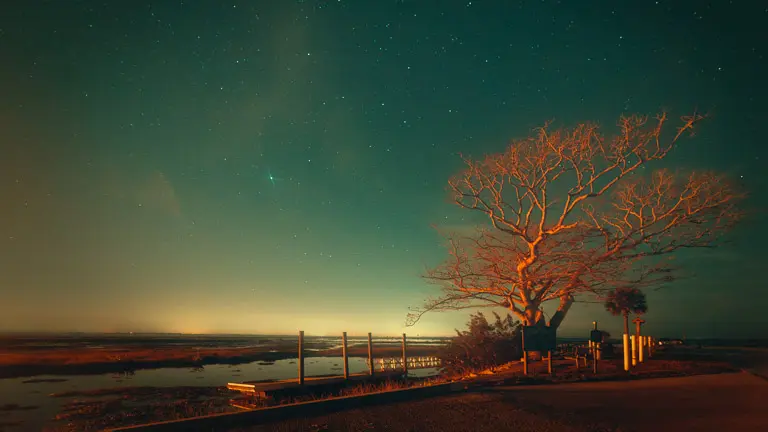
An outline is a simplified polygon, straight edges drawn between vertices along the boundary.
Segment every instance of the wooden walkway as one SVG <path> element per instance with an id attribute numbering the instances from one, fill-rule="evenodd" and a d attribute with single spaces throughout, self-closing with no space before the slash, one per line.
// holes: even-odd
<path id="1" fill-rule="evenodd" d="M 272 381 L 266 382 L 254 382 L 232 383 L 227 384 L 228 389 L 243 393 L 264 396 L 273 391 L 282 390 L 293 388 L 298 388 L 302 386 L 299 382 L 298 377 L 293 379 Z M 348 378 L 341 376 L 327 376 L 305 377 L 303 386 L 306 387 L 336 384 L 342 383 L 346 381 L 353 381 L 355 382 L 366 381 L 372 378 L 378 379 L 391 378 L 402 376 L 402 371 L 386 371 L 384 372 L 379 372 L 372 376 L 368 372 L 360 373 L 350 374 Z"/>
<path id="2" fill-rule="evenodd" d="M 402 367 L 402 358 L 386 358 L 377 360 L 374 374 L 367 372 L 349 374 L 346 378 L 342 375 L 338 376 L 325 376 L 305 377 L 303 387 L 337 384 L 347 381 L 364 381 L 399 377 L 405 373 Z M 268 381 L 248 381 L 241 383 L 228 383 L 226 388 L 242 393 L 263 396 L 275 391 L 302 387 L 298 378 L 284 380 Z M 416 369 L 435 368 L 440 366 L 440 359 L 436 357 L 408 357 L 407 362 L 407 370 Z"/>
<path id="3" fill-rule="evenodd" d="M 299 330 L 297 355 L 298 373 L 296 379 L 262 382 L 227 383 L 228 389 L 245 393 L 264 396 L 269 392 L 276 392 L 282 390 L 312 386 L 330 385 L 350 381 L 360 381 L 375 380 L 407 375 L 409 369 L 433 368 L 440 367 L 441 363 L 438 357 L 407 357 L 406 333 L 402 335 L 402 356 L 398 358 L 384 358 L 374 362 L 373 351 L 372 333 L 367 333 L 368 345 L 367 372 L 351 374 L 349 369 L 348 356 L 347 333 L 343 332 L 341 337 L 342 345 L 342 359 L 344 374 L 340 376 L 328 376 L 306 377 L 304 365 L 304 332 Z"/>

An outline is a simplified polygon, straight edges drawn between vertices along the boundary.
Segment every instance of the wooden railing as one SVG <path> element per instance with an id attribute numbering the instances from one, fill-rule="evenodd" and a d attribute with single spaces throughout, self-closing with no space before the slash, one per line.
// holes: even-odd
<path id="1" fill-rule="evenodd" d="M 227 383 L 230 389 L 247 393 L 257 394 L 280 389 L 297 386 L 328 384 L 334 382 L 352 380 L 363 380 L 372 378 L 378 374 L 382 377 L 407 376 L 409 369 L 436 368 L 442 366 L 439 358 L 431 356 L 408 357 L 406 334 L 402 334 L 402 356 L 377 359 L 373 358 L 373 344 L 371 332 L 367 336 L 368 347 L 367 372 L 351 374 L 349 369 L 348 354 L 348 344 L 347 333 L 343 331 L 341 340 L 343 371 L 342 376 L 305 377 L 305 351 L 304 332 L 300 331 L 298 337 L 298 350 L 297 354 L 298 372 L 297 378 L 270 382 L 256 383 Z"/>
<path id="2" fill-rule="evenodd" d="M 437 368 L 441 367 L 441 361 L 438 357 L 430 356 L 422 356 L 418 357 L 407 357 L 407 369 Z M 375 360 L 375 369 L 379 371 L 385 371 L 402 370 L 403 368 L 401 358 L 383 358 Z"/>

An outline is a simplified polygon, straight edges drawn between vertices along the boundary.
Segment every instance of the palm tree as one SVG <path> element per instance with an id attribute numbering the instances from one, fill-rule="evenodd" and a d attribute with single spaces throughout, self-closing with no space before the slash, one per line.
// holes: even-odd
<path id="1" fill-rule="evenodd" d="M 636 288 L 626 287 L 619 287 L 610 292 L 606 298 L 605 304 L 606 310 L 610 312 L 613 316 L 623 315 L 624 319 L 624 334 L 629 334 L 629 317 L 630 313 L 641 314 L 645 313 L 647 310 L 646 296 L 642 291 Z"/>

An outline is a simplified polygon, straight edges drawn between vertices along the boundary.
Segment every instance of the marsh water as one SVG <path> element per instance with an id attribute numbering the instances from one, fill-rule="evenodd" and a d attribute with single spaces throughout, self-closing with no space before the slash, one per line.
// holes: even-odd
<path id="1" fill-rule="evenodd" d="M 65 405 L 76 400 L 85 400 L 82 396 L 54 397 L 50 394 L 77 391 L 85 391 L 112 388 L 147 387 L 223 387 L 229 382 L 290 379 L 297 376 L 298 366 L 295 358 L 271 362 L 257 361 L 236 365 L 208 365 L 196 368 L 166 368 L 137 370 L 133 372 L 92 375 L 39 375 L 31 377 L 0 379 L 0 431 L 17 431 L 40 430 L 50 426 L 64 426 L 53 420 Z M 330 375 L 341 375 L 343 370 L 342 357 L 307 357 L 305 361 L 305 376 Z M 367 371 L 367 359 L 362 357 L 349 357 L 350 373 Z M 429 376 L 437 373 L 437 369 L 418 369 L 409 371 L 409 376 Z M 322 342 L 322 347 L 332 347 L 336 345 L 335 339 L 331 338 Z M 413 343 L 431 344 L 443 341 L 421 340 Z"/>
<path id="2" fill-rule="evenodd" d="M 52 420 L 64 405 L 78 397 L 52 397 L 51 394 L 72 391 L 84 391 L 106 388 L 135 387 L 222 386 L 229 382 L 235 382 L 272 379 L 288 379 L 297 377 L 297 368 L 296 359 L 287 359 L 268 364 L 264 362 L 255 362 L 238 365 L 211 365 L 196 369 L 180 368 L 168 368 L 141 370 L 128 374 L 41 376 L 0 380 L 0 407 L 8 405 L 20 405 L 22 409 L 0 412 L 0 424 L 21 421 L 21 426 L 0 426 L 0 430 L 40 430 L 46 426 L 53 424 Z M 341 358 L 336 357 L 318 357 L 305 359 L 306 376 L 334 374 L 342 374 Z M 363 372 L 367 370 L 366 358 L 350 357 L 349 361 L 350 373 Z M 429 376 L 437 373 L 436 369 L 418 369 L 409 372 L 409 376 Z"/>

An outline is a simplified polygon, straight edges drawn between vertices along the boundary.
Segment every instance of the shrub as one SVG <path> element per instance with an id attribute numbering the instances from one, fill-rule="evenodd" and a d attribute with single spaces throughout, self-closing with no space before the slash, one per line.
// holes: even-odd
<path id="1" fill-rule="evenodd" d="M 468 329 L 464 331 L 456 330 L 457 336 L 453 337 L 444 349 L 438 354 L 442 361 L 442 367 L 443 373 L 449 376 L 463 375 L 485 369 L 492 369 L 508 362 L 521 359 L 522 353 L 522 329 L 521 324 L 513 319 L 509 314 L 503 319 L 494 311 L 495 322 L 489 323 L 484 314 L 479 312 L 470 316 L 470 320 L 467 324 Z"/>

